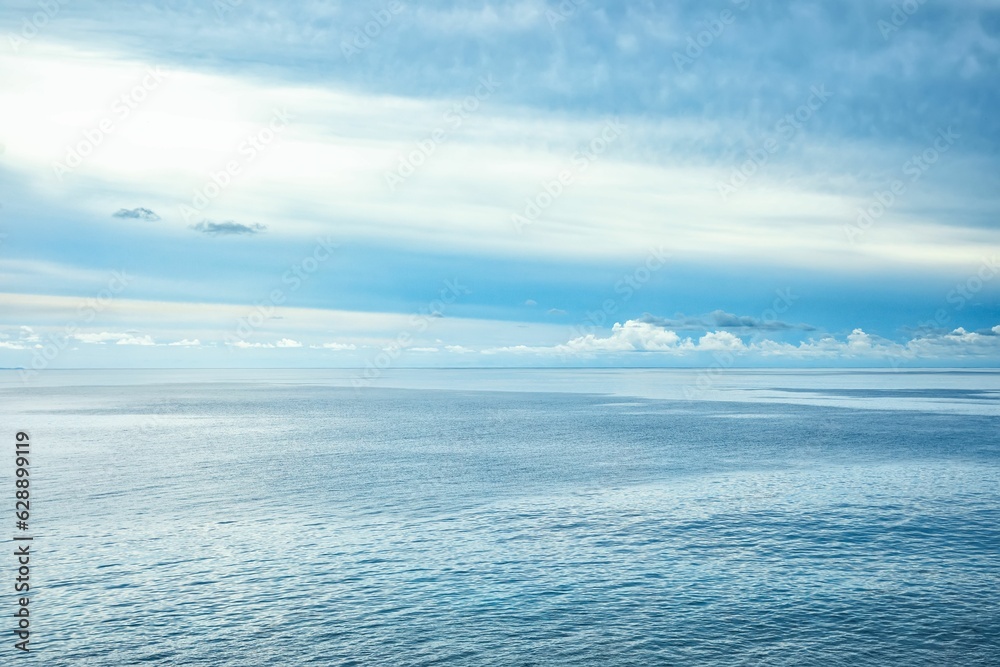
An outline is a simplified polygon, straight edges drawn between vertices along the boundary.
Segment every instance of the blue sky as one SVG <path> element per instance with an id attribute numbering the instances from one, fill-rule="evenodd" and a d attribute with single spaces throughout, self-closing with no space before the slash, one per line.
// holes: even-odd
<path id="1" fill-rule="evenodd" d="M 260 366 L 386 368 L 414 366 L 999 366 L 1000 362 L 1000 168 L 1000 1 L 934 2 L 622 2 L 525 0 L 508 2 L 101 2 L 4 2 L 0 19 L 0 367 Z"/>

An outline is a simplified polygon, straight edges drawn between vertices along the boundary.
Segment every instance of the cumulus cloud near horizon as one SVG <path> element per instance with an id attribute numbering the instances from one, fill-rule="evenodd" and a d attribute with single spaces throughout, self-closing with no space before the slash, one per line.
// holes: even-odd
<path id="1" fill-rule="evenodd" d="M 100 332 L 98 333 L 78 333 L 73 335 L 72 338 L 80 342 L 91 344 L 103 344 L 110 343 L 120 345 L 154 346 L 156 344 L 152 337 L 148 335 L 139 335 L 134 332 Z"/>
<path id="2" fill-rule="evenodd" d="M 288 349 L 303 348 L 302 342 L 287 338 L 283 338 L 275 342 L 261 343 L 253 343 L 242 340 L 230 343 L 231 346 L 244 349 Z"/>
<path id="3" fill-rule="evenodd" d="M 963 360 L 1000 361 L 1000 324 L 976 329 L 959 327 L 946 331 L 923 332 L 896 339 L 885 338 L 859 327 L 840 333 L 822 333 L 794 339 L 765 336 L 758 331 L 741 332 L 717 329 L 686 334 L 640 317 L 615 323 L 610 329 L 593 329 L 561 337 L 554 329 L 553 343 L 530 343 L 512 328 L 506 336 L 513 344 L 477 345 L 474 339 L 460 337 L 452 344 L 430 339 L 420 340 L 404 347 L 415 353 L 450 355 L 549 359 L 553 358 L 602 360 L 613 363 L 623 361 L 630 355 L 647 355 L 648 359 L 683 359 L 706 363 L 723 358 L 730 360 L 737 358 L 767 362 L 862 361 L 893 366 L 899 362 Z M 145 328 L 78 331 L 67 338 L 86 345 L 160 347 L 178 350 L 224 345 L 243 350 L 303 349 L 347 353 L 370 347 L 377 339 L 366 333 L 359 337 L 345 337 L 333 342 L 312 339 L 307 332 L 292 330 L 273 333 L 271 338 L 260 342 L 207 340 L 192 328 L 181 333 L 175 328 L 168 332 Z M 9 353 L 30 351 L 53 337 L 52 331 L 24 326 L 13 326 L 0 331 L 0 349 Z M 394 349 L 392 341 L 387 339 L 385 349 Z"/>
<path id="4" fill-rule="evenodd" d="M 902 343 L 869 334 L 859 327 L 843 338 L 828 334 L 795 343 L 783 342 L 767 339 L 748 342 L 729 331 L 722 330 L 710 331 L 699 337 L 683 337 L 674 330 L 641 319 L 615 323 L 608 335 L 587 334 L 573 338 L 565 343 L 551 346 L 528 346 L 522 345 L 484 349 L 483 354 L 525 354 L 593 357 L 599 354 L 630 353 L 658 353 L 679 356 L 702 353 L 746 355 L 750 354 L 762 357 L 853 359 L 903 359 L 907 360 L 993 356 L 1000 355 L 1000 340 L 995 336 L 969 332 L 960 327 L 944 335 L 924 335 Z"/>
<path id="5" fill-rule="evenodd" d="M 353 351 L 357 349 L 357 345 L 350 343 L 331 342 L 318 345 L 309 346 L 313 349 L 323 349 L 337 351 Z"/>

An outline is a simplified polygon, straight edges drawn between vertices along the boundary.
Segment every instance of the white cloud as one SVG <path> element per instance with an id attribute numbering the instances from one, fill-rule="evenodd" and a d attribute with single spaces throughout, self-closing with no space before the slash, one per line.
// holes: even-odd
<path id="1" fill-rule="evenodd" d="M 856 247 L 844 236 L 845 214 L 864 202 L 868 190 L 831 192 L 821 174 L 811 182 L 762 173 L 740 191 L 738 207 L 719 198 L 716 184 L 734 169 L 731 157 L 718 162 L 717 152 L 699 152 L 691 145 L 723 141 L 732 131 L 723 121 L 684 117 L 667 123 L 625 117 L 627 139 L 596 161 L 569 186 L 574 189 L 523 235 L 511 232 L 512 204 L 573 163 L 568 160 L 582 139 L 600 134 L 604 120 L 527 112 L 498 103 L 483 106 L 449 142 L 449 151 L 436 153 L 420 169 L 420 188 L 408 182 L 390 197 L 384 177 L 414 146 L 413 126 L 432 130 L 442 124 L 442 110 L 455 100 L 417 99 L 362 94 L 331 88 L 280 86 L 249 78 L 176 69 L 108 143 L 63 183 L 52 173 L 53 156 L 63 156 L 99 118 L 110 113 L 107 101 L 145 66 L 102 54 L 72 52 L 36 41 L 32 58 L 0 74 L 0 108 L 6 126 L 20 129 L 5 140 L 11 164 L 39 192 L 53 192 L 82 212 L 105 217 L 118 200 L 143 200 L 163 217 L 165 227 L 182 228 L 196 220 L 182 220 L 176 195 L 205 180 L 205 168 L 239 158 L 240 141 L 266 124 L 278 99 L 294 112 L 287 128 L 211 205 L 219 219 L 259 221 L 281 235 L 304 237 L 330 231 L 329 201 L 337 201 L 337 232 L 344 238 L 392 235 L 401 240 L 433 241 L 464 250 L 572 256 L 632 256 L 660 243 L 667 232 L 673 251 L 692 257 L 738 256 L 756 261 L 837 269 L 892 261 L 922 266 L 965 266 L 978 260 L 982 248 L 996 246 L 999 231 L 985 227 L 967 227 L 958 235 L 949 221 L 893 208 Z M 811 157 L 832 165 L 853 159 L 860 147 L 816 142 Z M 671 159 L 649 160 L 649 145 Z M 112 185 L 121 196 L 110 202 L 106 193 Z M 352 128 L 349 135 L 331 132 L 330 127 Z M 295 216 L 289 216 L 288 201 L 295 201 Z M 573 224 L 572 239 L 564 233 Z"/>
<path id="2" fill-rule="evenodd" d="M 676 332 L 648 323 L 630 319 L 623 324 L 615 323 L 609 337 L 603 338 L 590 334 L 570 340 L 565 347 L 572 351 L 584 352 L 603 351 L 668 351 L 677 350 L 682 345 L 691 345 L 690 340 L 683 342 Z"/>
<path id="3" fill-rule="evenodd" d="M 895 358 L 909 360 L 994 356 L 1000 358 L 1000 338 L 968 332 L 961 327 L 945 335 L 925 336 L 900 343 L 869 334 L 858 327 L 842 339 L 830 335 L 806 340 L 796 344 L 764 339 L 747 344 L 740 338 L 727 331 L 708 332 L 695 341 L 691 338 L 681 338 L 676 332 L 648 322 L 630 320 L 623 323 L 616 323 L 608 336 L 590 334 L 574 338 L 562 344 L 549 346 L 518 345 L 483 349 L 481 353 L 490 355 L 503 354 L 573 355 L 591 357 L 599 353 L 609 354 L 637 352 L 654 352 L 678 356 L 688 356 L 700 353 L 734 353 L 741 356 L 755 356 L 765 358 L 812 359 L 870 359 L 874 360 Z"/>
<path id="4" fill-rule="evenodd" d="M 286 349 L 303 347 L 302 343 L 288 338 L 284 338 L 275 342 L 259 343 L 253 343 L 243 340 L 239 340 L 229 344 L 235 347 L 243 349 L 275 349 L 282 348 Z"/>
<path id="5" fill-rule="evenodd" d="M 975 343 L 984 337 L 982 335 L 974 332 L 968 332 L 962 327 L 958 327 L 947 335 L 948 340 L 956 341 L 966 343 Z"/>
<path id="6" fill-rule="evenodd" d="M 253 343 L 243 340 L 239 340 L 230 344 L 231 346 L 243 349 L 274 348 L 274 345 L 270 343 Z"/>
<path id="7" fill-rule="evenodd" d="M 310 346 L 314 349 L 324 349 L 336 351 L 352 351 L 357 349 L 356 344 L 349 344 L 333 342 L 319 345 Z"/>
<path id="8" fill-rule="evenodd" d="M 126 337 L 119 339 L 115 344 L 120 345 L 152 346 L 156 345 L 155 341 L 148 335 L 142 336 L 127 335 Z"/>
<path id="9" fill-rule="evenodd" d="M 245 343 L 236 344 L 236 326 L 248 313 L 247 305 L 240 304 L 152 301 L 118 298 L 101 311 L 87 329 L 75 332 L 84 350 L 96 343 L 113 344 L 130 336 L 148 335 L 165 347 L 177 341 L 200 341 L 202 347 L 227 346 L 231 349 L 265 349 L 284 339 L 300 342 L 306 347 L 329 345 L 327 356 L 338 355 L 348 359 L 352 352 L 375 351 L 397 343 L 402 332 L 412 335 L 411 346 L 444 348 L 444 341 L 461 345 L 468 349 L 504 345 L 508 341 L 530 344 L 542 344 L 566 339 L 567 326 L 548 323 L 525 324 L 515 321 L 456 317 L 436 319 L 427 335 L 420 336 L 410 313 L 397 313 L 275 306 L 272 317 L 258 327 Z M 0 293 L 0 326 L 9 341 L 18 341 L 21 324 L 29 324 L 43 340 L 65 338 L 67 323 L 78 322 L 80 311 L 88 305 L 88 298 Z M 178 352 L 186 348 L 177 345 L 172 349 Z M 123 345 L 119 350 L 131 349 Z"/>
<path id="10" fill-rule="evenodd" d="M 847 338 L 849 349 L 861 352 L 872 349 L 872 338 L 861 329 L 856 327 Z"/>
<path id="11" fill-rule="evenodd" d="M 439 349 L 435 347 L 414 347 L 409 349 L 409 351 L 419 353 L 434 353 L 439 352 Z"/>
<path id="12" fill-rule="evenodd" d="M 71 337 L 83 343 L 94 344 L 98 344 L 113 343 L 119 345 L 152 346 L 157 345 L 150 335 L 137 336 L 133 333 L 99 332 L 101 333 L 83 333 L 75 334 Z"/>
<path id="13" fill-rule="evenodd" d="M 193 347 L 201 346 L 200 340 L 196 339 L 192 340 L 184 339 L 179 341 L 173 342 L 168 344 L 168 346 Z"/>
<path id="14" fill-rule="evenodd" d="M 663 351 L 679 351 L 684 346 L 691 347 L 690 339 L 681 340 L 677 333 L 649 323 L 630 319 L 623 324 L 617 323 L 613 326 L 610 336 L 604 337 L 594 334 L 587 334 L 570 340 L 566 343 L 553 346 L 532 346 L 520 345 L 482 350 L 487 354 L 494 354 L 508 352 L 519 354 L 529 353 L 552 354 L 577 354 L 590 355 L 600 352 Z"/>
<path id="15" fill-rule="evenodd" d="M 102 344 L 111 341 L 116 341 L 127 336 L 129 334 L 119 333 L 101 332 L 103 333 L 76 334 L 72 337 L 79 341 L 91 344 Z"/>
<path id="16" fill-rule="evenodd" d="M 698 349 L 705 351 L 745 351 L 747 348 L 740 338 L 727 331 L 718 331 L 705 334 L 698 342 Z"/>

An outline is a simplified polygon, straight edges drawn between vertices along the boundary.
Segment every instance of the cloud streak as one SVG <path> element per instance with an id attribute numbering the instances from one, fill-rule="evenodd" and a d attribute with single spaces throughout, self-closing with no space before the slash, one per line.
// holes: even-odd
<path id="1" fill-rule="evenodd" d="M 802 323 L 790 323 L 779 320 L 735 315 L 722 310 L 716 310 L 706 315 L 690 317 L 681 314 L 673 318 L 666 318 L 645 314 L 640 321 L 661 327 L 685 330 L 705 329 L 712 328 L 743 332 L 764 331 L 788 331 L 792 330 L 809 331 L 815 331 L 816 327 Z"/>
<path id="2" fill-rule="evenodd" d="M 252 235 L 262 233 L 268 228 L 262 224 L 256 223 L 248 225 L 232 221 L 218 222 L 206 220 L 190 226 L 192 230 L 215 236 L 240 235 Z"/>
<path id="3" fill-rule="evenodd" d="M 137 5 L 74 0 L 0 74 L 0 126 L 18 129 L 4 136 L 3 172 L 14 228 L 0 230 L 11 258 L 0 262 L 0 283 L 19 298 L 0 294 L 0 326 L 32 325 L 40 341 L 14 334 L 2 338 L 5 363 L 76 322 L 86 329 L 74 359 L 227 359 L 308 358 L 347 364 L 413 330 L 410 313 L 428 313 L 410 344 L 425 363 L 547 363 L 552 351 L 601 364 L 633 359 L 701 361 L 715 353 L 774 360 L 874 359 L 881 353 L 991 358 L 1000 281 L 982 256 L 1000 245 L 1000 203 L 993 180 L 1000 164 L 1000 121 L 990 111 L 999 105 L 1000 44 L 991 29 L 1000 17 L 996 1 L 928 4 L 885 40 L 876 24 L 889 10 L 866 1 L 771 3 L 726 0 L 714 10 L 692 0 L 673 3 L 566 2 L 567 12 L 544 0 L 488 0 L 473 9 L 435 0 L 406 7 L 349 60 L 340 47 L 372 19 L 372 8 L 349 3 L 228 2 L 223 16 L 163 0 Z M 267 303 L 254 348 L 221 355 L 219 337 L 260 303 Z M 448 315 L 429 301 L 444 274 L 475 287 Z M 127 89 L 163 65 L 170 78 L 120 115 L 108 101 L 135 100 Z M 331 233 L 351 251 L 313 271 L 308 249 Z M 102 304 L 99 320 L 82 322 L 77 308 L 46 309 L 56 294 Z M 596 160 L 576 160 L 617 116 L 625 128 Z M 111 268 L 136 273 L 126 300 L 106 289 Z M 209 63 L 173 48 L 178 36 L 214 46 Z M 853 244 L 843 234 L 862 208 L 878 220 Z M 81 167 L 57 179 L 53 164 L 84 148 L 92 152 Z M 754 175 L 727 199 L 720 198 L 717 185 L 747 167 Z M 762 310 L 776 285 L 794 287 L 801 300 Z M 639 262 L 650 248 L 669 246 L 671 261 L 655 271 Z M 404 158 L 414 174 L 392 194 L 384 179 Z M 484 105 L 474 94 L 491 72 L 502 84 Z M 510 220 L 530 203 L 539 212 L 519 235 Z M 724 7 L 737 17 L 719 34 L 704 36 Z M 456 108 L 469 110 L 447 129 L 447 146 L 434 137 Z M 949 127 L 955 131 L 946 153 L 931 151 Z M 18 24 L 24 12 L 4 5 L 0 16 Z M 113 133 L 94 123 L 111 115 Z M 674 68 L 677 52 L 694 61 Z"/>
<path id="4" fill-rule="evenodd" d="M 139 208 L 129 209 L 122 208 L 114 213 L 112 217 L 126 219 L 133 219 L 152 222 L 160 221 L 161 217 L 150 209 L 142 207 Z"/>

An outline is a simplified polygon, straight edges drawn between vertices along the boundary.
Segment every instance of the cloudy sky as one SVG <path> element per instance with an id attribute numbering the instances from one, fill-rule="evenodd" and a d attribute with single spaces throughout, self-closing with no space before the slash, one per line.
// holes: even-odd
<path id="1" fill-rule="evenodd" d="M 735 1 L 658 3 L 650 0 L 362 1 L 357 2 L 9 0 L 0 10 L 0 368 L 146 367 L 677 366 L 1000 366 L 1000 1 Z"/>

